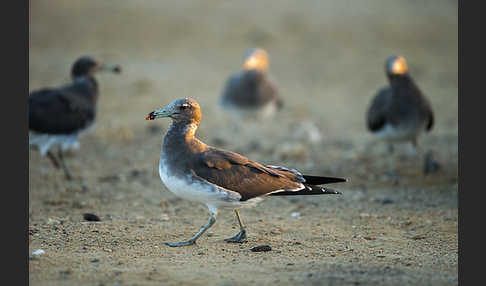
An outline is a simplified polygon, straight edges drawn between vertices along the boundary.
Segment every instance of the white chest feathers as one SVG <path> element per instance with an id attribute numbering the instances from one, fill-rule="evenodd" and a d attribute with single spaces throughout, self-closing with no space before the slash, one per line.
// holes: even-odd
<path id="1" fill-rule="evenodd" d="M 184 199 L 201 202 L 207 205 L 222 206 L 232 206 L 236 204 L 239 205 L 241 196 L 237 193 L 229 191 L 203 180 L 196 178 L 191 174 L 187 174 L 186 176 L 176 176 L 169 173 L 163 159 L 161 159 L 159 165 L 159 174 L 162 181 L 169 190 L 176 195 Z"/>

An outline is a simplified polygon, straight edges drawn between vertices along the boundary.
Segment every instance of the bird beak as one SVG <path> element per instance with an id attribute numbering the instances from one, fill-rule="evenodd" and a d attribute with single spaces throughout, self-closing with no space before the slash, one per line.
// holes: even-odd
<path id="1" fill-rule="evenodd" d="M 98 71 L 104 71 L 116 73 L 118 74 L 121 73 L 122 69 L 121 66 L 117 65 L 103 64 L 101 64 L 98 69 Z"/>
<path id="2" fill-rule="evenodd" d="M 172 113 L 168 107 L 166 107 L 164 108 L 150 112 L 146 117 L 146 120 L 154 120 L 160 118 L 170 117 L 172 114 Z"/>

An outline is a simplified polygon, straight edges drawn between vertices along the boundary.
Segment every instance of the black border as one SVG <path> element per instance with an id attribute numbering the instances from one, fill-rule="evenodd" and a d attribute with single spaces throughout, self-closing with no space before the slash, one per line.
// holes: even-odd
<path id="1" fill-rule="evenodd" d="M 483 75 L 484 57 L 482 57 L 485 47 L 483 42 L 484 36 L 484 8 L 479 6 L 480 1 L 465 1 L 459 1 L 458 10 L 459 18 L 458 22 L 459 28 L 458 42 L 459 46 L 459 92 L 458 97 L 459 139 L 459 150 L 458 154 L 459 164 L 459 202 L 458 241 L 459 257 L 458 261 L 459 275 L 459 284 L 466 285 L 473 285 L 482 280 L 480 276 L 484 270 L 482 260 L 484 251 L 478 247 L 484 244 L 484 237 L 481 230 L 484 225 L 482 207 L 483 200 L 479 197 L 485 194 L 480 181 L 484 167 L 474 165 L 480 161 L 475 159 L 484 158 L 484 154 L 477 153 L 485 146 L 483 120 L 481 116 L 481 109 L 484 105 L 476 100 L 482 100 L 483 94 L 481 79 Z"/>
<path id="2" fill-rule="evenodd" d="M 3 5 L 1 21 L 2 45 L 2 81 L 3 89 L 2 96 L 3 102 L 1 110 L 2 132 L 2 150 L 4 155 L 2 162 L 2 171 L 3 187 L 1 191 L 3 204 L 2 209 L 2 245 L 4 264 L 2 271 L 4 284 L 17 285 L 29 285 L 29 270 L 28 257 L 29 253 L 28 232 L 28 193 L 29 189 L 28 162 L 28 123 L 27 102 L 29 86 L 28 77 L 29 13 L 30 1 L 13 1 Z"/>

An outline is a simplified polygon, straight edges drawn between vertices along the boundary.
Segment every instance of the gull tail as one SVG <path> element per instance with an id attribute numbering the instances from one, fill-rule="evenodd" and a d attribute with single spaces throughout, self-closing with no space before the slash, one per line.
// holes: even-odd
<path id="1" fill-rule="evenodd" d="M 339 191 L 336 191 L 336 190 L 319 186 L 309 185 L 304 185 L 307 187 L 297 191 L 286 191 L 278 192 L 270 194 L 272 196 L 288 196 L 307 195 L 315 195 L 336 194 L 343 194 Z"/>
<path id="2" fill-rule="evenodd" d="M 315 176 L 303 175 L 303 177 L 305 180 L 305 184 L 314 185 L 318 185 L 334 183 L 343 182 L 347 182 L 347 179 L 343 178 L 331 177 Z"/>

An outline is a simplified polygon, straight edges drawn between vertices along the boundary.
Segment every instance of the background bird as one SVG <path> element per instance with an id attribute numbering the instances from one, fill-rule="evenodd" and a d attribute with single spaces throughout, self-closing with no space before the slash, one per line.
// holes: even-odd
<path id="1" fill-rule="evenodd" d="M 96 117 L 98 96 L 98 83 L 94 76 L 97 71 L 107 71 L 117 73 L 121 72 L 120 66 L 103 64 L 86 55 L 77 59 L 74 63 L 71 70 L 71 77 L 74 82 L 55 88 L 45 88 L 30 92 L 28 100 L 29 108 L 29 145 L 37 146 L 42 156 L 47 154 L 56 168 L 62 167 L 68 180 L 71 180 L 72 176 L 64 161 L 62 152 L 69 149 L 79 149 L 78 135 L 84 131 L 94 123 Z M 50 150 L 54 146 L 58 146 L 59 163 L 55 156 Z"/>
<path id="2" fill-rule="evenodd" d="M 417 146 L 417 138 L 424 132 L 428 132 L 433 128 L 434 122 L 434 114 L 429 100 L 424 96 L 411 76 L 408 72 L 408 67 L 405 59 L 401 56 L 391 56 L 385 61 L 385 71 L 390 85 L 381 88 L 371 102 L 366 115 L 367 125 L 368 129 L 378 138 L 387 142 L 390 154 L 389 159 L 389 163 L 390 173 L 393 173 L 392 168 L 393 163 L 391 156 L 393 152 L 393 144 L 397 142 L 410 142 L 415 154 Z"/>
<path id="3" fill-rule="evenodd" d="M 207 224 L 195 235 L 187 241 L 166 244 L 174 247 L 194 244 L 199 237 L 215 223 L 218 208 L 224 207 L 234 209 L 241 231 L 233 237 L 226 239 L 227 242 L 242 242 L 246 240 L 246 230 L 237 209 L 255 204 L 267 196 L 340 194 L 340 192 L 319 186 L 328 183 L 346 182 L 346 179 L 338 178 L 302 175 L 299 171 L 279 166 L 265 165 L 252 161 L 239 154 L 209 146 L 195 137 L 196 130 L 199 126 L 202 115 L 199 104 L 193 99 L 185 98 L 176 100 L 166 107 L 149 113 L 146 119 L 151 120 L 167 117 L 171 118 L 172 122 L 163 140 L 159 164 L 159 176 L 168 189 L 178 196 L 190 200 L 205 203 L 210 212 L 210 218 Z"/>
<path id="4" fill-rule="evenodd" d="M 257 48 L 249 51 L 245 59 L 243 66 L 243 70 L 231 75 L 227 80 L 223 89 L 220 103 L 224 110 L 229 112 L 232 117 L 235 124 L 239 125 L 242 120 L 251 119 L 263 120 L 269 118 L 274 115 L 275 111 L 283 108 L 283 101 L 280 97 L 276 86 L 269 77 L 268 73 L 269 63 L 268 53 L 263 49 Z"/>

